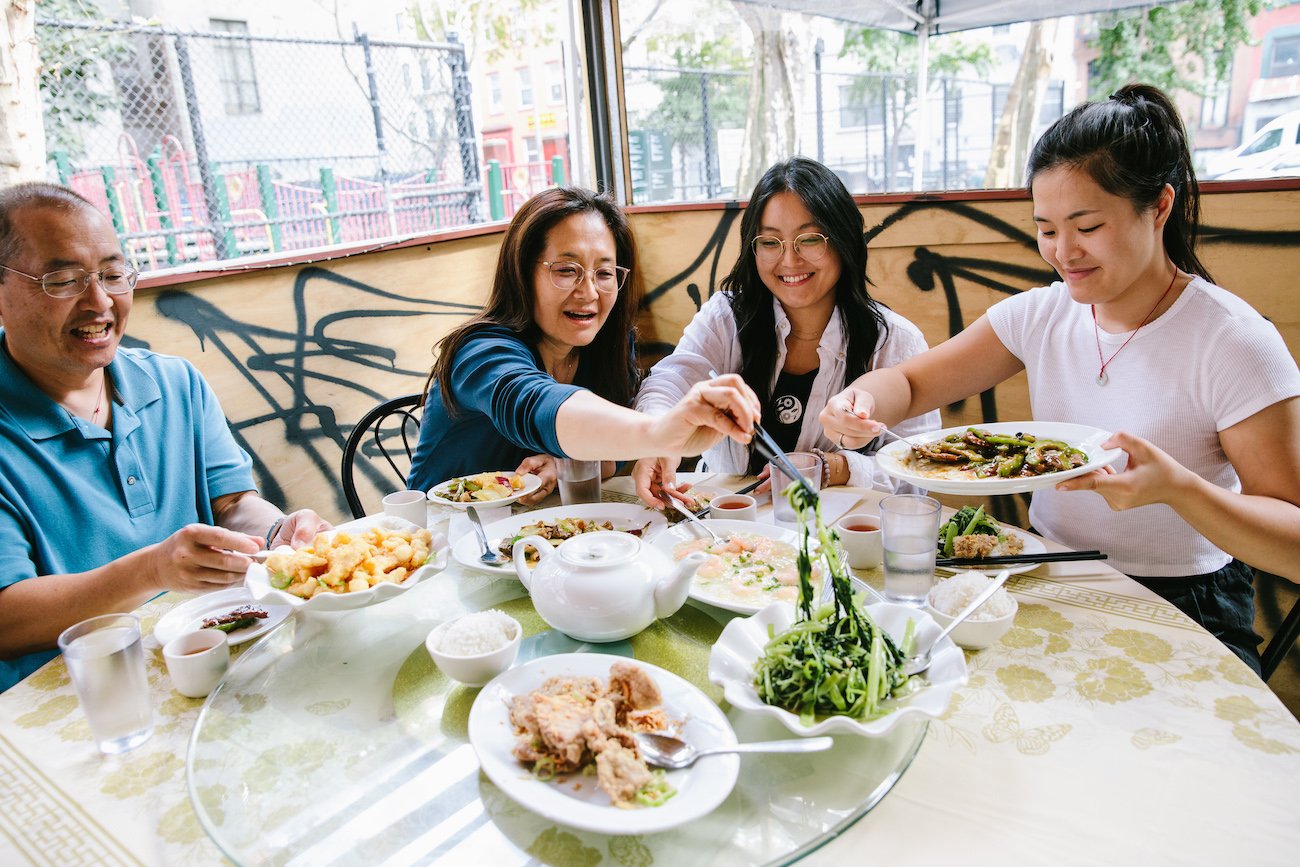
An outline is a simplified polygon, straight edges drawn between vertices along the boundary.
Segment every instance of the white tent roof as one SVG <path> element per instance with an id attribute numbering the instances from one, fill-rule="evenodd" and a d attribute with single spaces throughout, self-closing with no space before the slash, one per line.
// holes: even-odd
<path id="1" fill-rule="evenodd" d="M 1170 4 L 1137 0 L 989 0 L 839 0 L 745 0 L 767 7 L 838 19 L 876 28 L 917 33 L 924 27 L 932 35 L 1010 23 L 1146 6 Z"/>

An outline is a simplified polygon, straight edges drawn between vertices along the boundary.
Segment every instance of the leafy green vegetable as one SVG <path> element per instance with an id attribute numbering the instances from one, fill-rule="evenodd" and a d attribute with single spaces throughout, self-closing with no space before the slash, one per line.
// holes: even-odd
<path id="1" fill-rule="evenodd" d="M 939 527 L 937 542 L 938 552 L 944 557 L 954 557 L 954 541 L 958 536 L 973 535 L 988 535 L 997 537 L 1001 541 L 1005 541 L 1006 537 L 1000 525 L 985 514 L 983 507 L 964 506 Z"/>
<path id="2" fill-rule="evenodd" d="M 882 701 L 909 692 L 911 679 L 900 670 L 906 654 L 854 599 L 847 570 L 840 556 L 837 534 L 823 523 L 819 503 L 796 483 L 784 491 L 799 518 L 800 544 L 797 559 L 799 582 L 798 620 L 779 635 L 772 635 L 755 667 L 754 685 L 764 702 L 798 713 L 806 725 L 823 715 L 843 715 L 869 720 L 883 715 Z M 809 551 L 811 513 L 833 591 L 833 600 L 813 610 L 812 561 Z M 910 644 L 912 629 L 910 622 L 905 643 Z"/>

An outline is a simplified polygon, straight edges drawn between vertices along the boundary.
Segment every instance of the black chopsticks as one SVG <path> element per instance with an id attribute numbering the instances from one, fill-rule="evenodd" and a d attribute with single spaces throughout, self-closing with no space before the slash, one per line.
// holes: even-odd
<path id="1" fill-rule="evenodd" d="M 1034 554 L 1025 554 L 989 557 L 976 559 L 940 558 L 936 560 L 936 567 L 969 567 L 1029 564 L 1109 559 L 1107 555 L 1097 550 L 1082 551 L 1050 552 Z"/>

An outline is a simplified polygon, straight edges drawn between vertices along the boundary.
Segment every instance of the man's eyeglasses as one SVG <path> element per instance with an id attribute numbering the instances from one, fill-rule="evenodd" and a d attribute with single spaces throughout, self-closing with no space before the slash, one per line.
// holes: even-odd
<path id="1" fill-rule="evenodd" d="M 829 237 L 819 233 L 806 233 L 798 236 L 792 241 L 785 241 L 776 237 L 763 235 L 755 238 L 753 244 L 754 253 L 758 261 L 769 264 L 777 261 L 782 258 L 786 243 L 792 244 L 794 252 L 806 260 L 815 261 L 822 258 L 829 247 Z"/>
<path id="2" fill-rule="evenodd" d="M 593 286 L 597 291 L 608 294 L 618 292 L 623 286 L 630 271 L 627 267 L 612 265 L 604 265 L 591 269 L 587 269 L 577 263 L 569 261 L 548 262 L 544 261 L 539 264 L 547 267 L 552 283 L 556 288 L 567 291 L 575 289 L 587 275 L 591 275 Z"/>
<path id="3" fill-rule="evenodd" d="M 139 272 L 134 268 L 128 266 L 116 265 L 89 272 L 81 268 L 63 269 L 50 272 L 38 277 L 0 264 L 0 269 L 17 274 L 40 284 L 42 289 L 48 296 L 56 298 L 67 298 L 79 296 L 90 286 L 91 277 L 97 278 L 104 291 L 111 295 L 121 295 L 132 291 L 138 282 Z"/>

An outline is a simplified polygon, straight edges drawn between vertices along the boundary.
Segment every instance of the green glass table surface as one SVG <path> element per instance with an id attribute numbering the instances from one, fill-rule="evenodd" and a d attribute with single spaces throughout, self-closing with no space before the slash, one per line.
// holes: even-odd
<path id="1" fill-rule="evenodd" d="M 391 601 L 348 612 L 293 616 L 242 654 L 202 710 L 189 744 L 186 775 L 197 816 L 212 839 L 237 865 L 438 863 L 594 865 L 760 864 L 792 862 L 840 834 L 879 802 L 906 770 L 925 736 L 926 721 L 904 721 L 883 739 L 837 735 L 833 749 L 814 755 L 743 755 L 738 782 L 730 796 L 713 813 L 666 832 L 641 836 L 588 833 L 553 824 L 511 800 L 482 774 L 467 735 L 468 712 L 478 692 L 443 677 L 426 651 L 423 640 L 436 624 L 466 612 L 496 607 L 519 619 L 526 633 L 518 662 L 558 653 L 590 651 L 630 656 L 674 671 L 722 704 L 721 691 L 706 679 L 709 652 L 730 613 L 692 604 L 627 641 L 601 645 L 583 644 L 553 631 L 539 618 L 518 581 L 452 567 Z M 791 733 L 770 719 L 756 720 L 722 705 L 741 742 L 791 737 Z"/>

